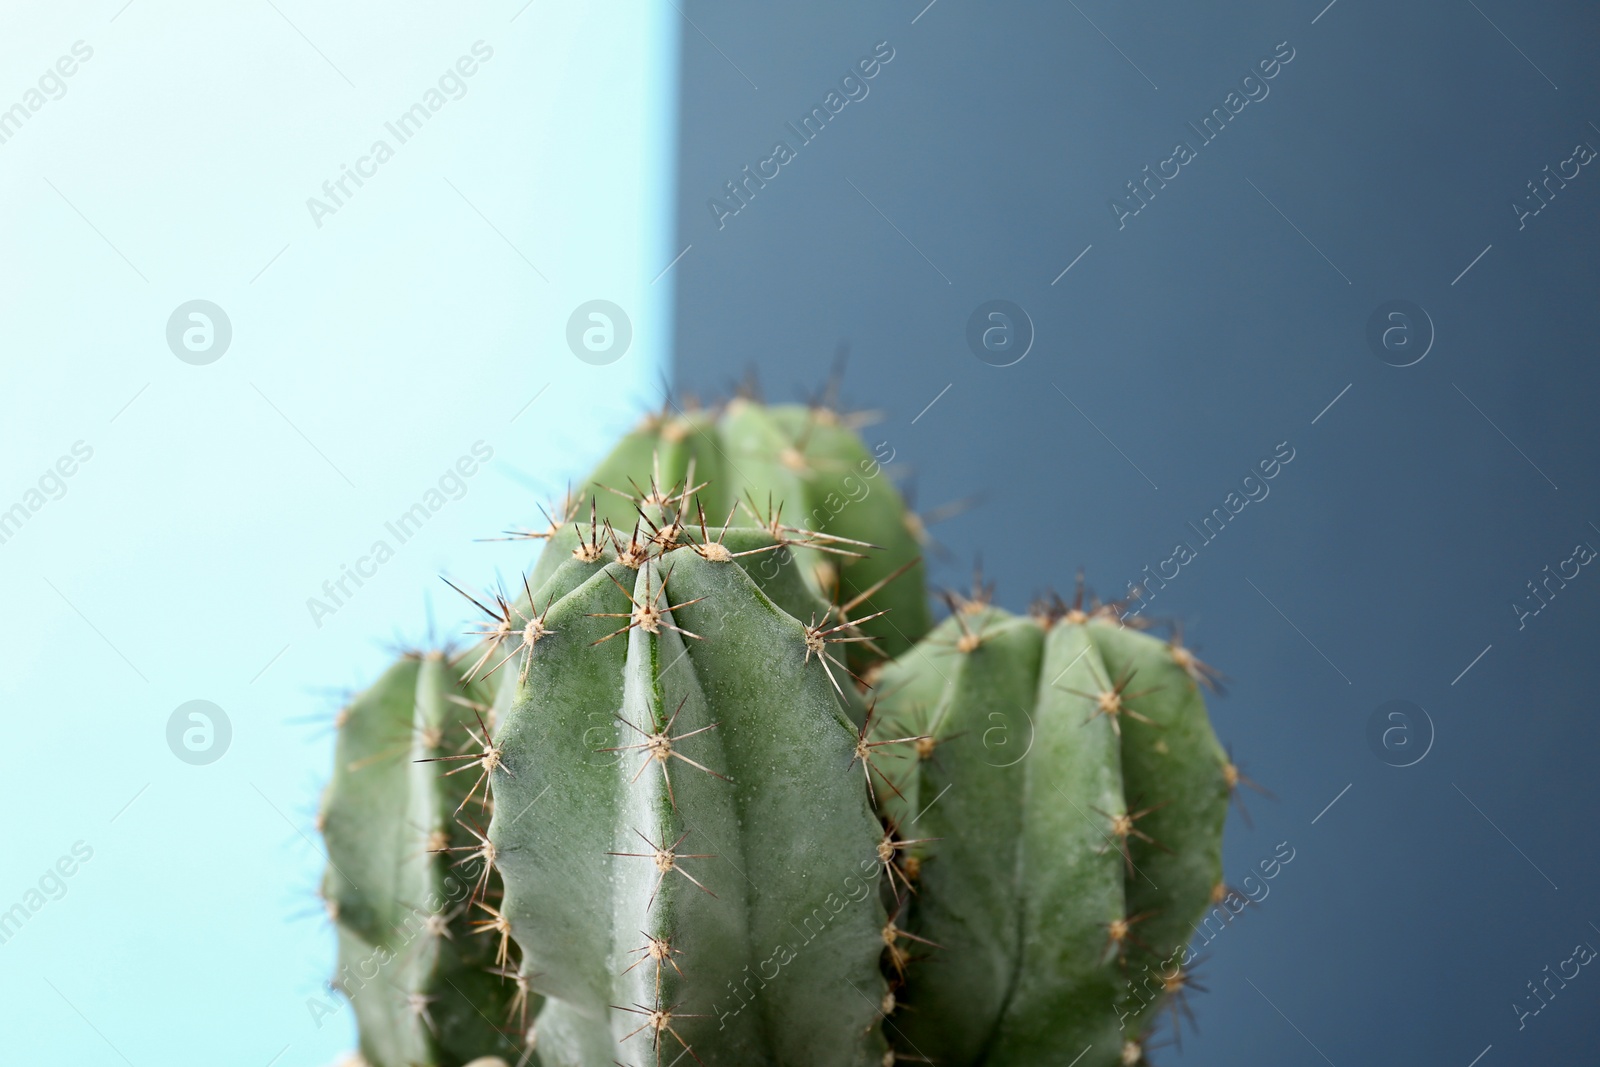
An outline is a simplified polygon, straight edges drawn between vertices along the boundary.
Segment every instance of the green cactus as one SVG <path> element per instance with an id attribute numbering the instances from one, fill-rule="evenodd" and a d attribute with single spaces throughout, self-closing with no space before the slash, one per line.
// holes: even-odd
<path id="1" fill-rule="evenodd" d="M 568 558 L 532 596 L 538 625 L 511 639 L 517 694 L 497 733 L 481 754 L 496 798 L 489 835 L 506 888 L 503 906 L 531 977 L 549 999 L 536 1025 L 539 1054 L 549 1067 L 670 1061 L 690 1047 L 702 1064 L 877 1065 L 887 1049 L 875 1024 L 885 985 L 878 969 L 886 919 L 877 894 L 879 827 L 852 759 L 861 736 L 845 712 L 851 684 L 838 658 L 840 626 L 821 621 L 827 609 L 806 586 L 790 547 L 758 529 L 687 530 L 659 511 L 649 559 L 633 559 L 603 542 L 594 559 Z M 578 524 L 572 543 L 594 545 L 593 531 Z"/>
<path id="2" fill-rule="evenodd" d="M 914 1010 L 888 1020 L 890 1040 L 903 1054 L 922 1051 L 942 1064 L 1006 1067 L 1075 1062 L 1081 1067 L 1142 1062 L 1141 1038 L 1161 1005 L 1185 990 L 1191 927 L 1221 884 L 1221 833 L 1230 792 L 1240 779 L 1213 736 L 1198 687 L 1209 671 L 1186 649 L 1123 626 L 1113 610 L 1062 609 L 1016 617 L 976 599 L 962 602 L 917 648 L 882 672 L 873 733 L 920 737 L 896 791 L 878 793 L 885 822 L 896 830 L 897 879 L 910 893 L 906 929 L 941 948 L 902 961 L 901 1001 Z"/>
<path id="3" fill-rule="evenodd" d="M 853 432 L 808 408 L 744 405 L 652 420 L 626 438 L 593 476 L 592 495 L 553 518 L 542 556 L 517 595 L 471 597 L 486 615 L 468 652 L 406 656 L 345 712 L 323 817 L 330 862 L 325 891 L 340 932 L 341 984 L 354 1000 L 370 1067 L 456 1067 L 479 1056 L 565 1067 L 697 1062 L 707 1067 L 885 1067 L 915 1061 L 962 1067 L 1138 1064 L 1160 1008 L 1183 1008 L 1191 924 L 1221 887 L 1220 839 L 1229 793 L 1243 780 L 1214 740 L 1199 689 L 1211 674 L 1186 648 L 1122 626 L 1114 610 L 1059 604 L 1018 617 L 989 605 L 982 589 L 934 629 L 885 662 L 870 654 L 893 644 L 851 601 L 903 585 L 927 619 L 919 565 L 900 583 L 882 581 L 916 559 L 903 508 L 889 489 L 879 510 L 843 508 L 822 525 L 775 514 L 779 501 L 818 499 L 782 449 L 802 450 L 812 472 L 868 454 Z M 349 979 L 377 952 L 385 953 L 377 980 Z M 452 884 L 449 852 L 465 865 Z"/>
<path id="4" fill-rule="evenodd" d="M 509 956 L 509 941 L 492 902 L 493 874 L 483 830 L 488 824 L 487 789 L 468 774 L 450 774 L 473 731 L 483 730 L 489 692 L 482 683 L 468 683 L 442 652 L 404 654 L 378 681 L 339 714 L 335 769 L 318 818 L 330 859 L 322 891 L 338 933 L 339 957 L 335 984 L 353 1003 L 361 1035 L 361 1052 L 369 1067 L 417 1067 L 458 1064 L 490 1053 L 515 1060 L 528 1013 L 537 1007 Z"/>
<path id="5" fill-rule="evenodd" d="M 579 500 L 594 494 L 593 517 L 626 539 L 640 522 L 633 495 L 659 506 L 661 494 L 692 479 L 700 485 L 695 501 L 711 524 L 784 525 L 819 535 L 794 550 L 808 585 L 860 623 L 861 632 L 874 640 L 849 649 L 847 660 L 855 670 L 908 649 L 931 625 L 920 556 L 921 525 L 882 469 L 893 454 L 886 443 L 871 451 L 841 414 L 822 406 L 786 405 L 766 406 L 740 397 L 728 403 L 718 416 L 698 410 L 652 416 L 625 437 L 580 488 Z M 533 585 L 543 584 L 557 560 L 547 552 L 533 573 Z"/>

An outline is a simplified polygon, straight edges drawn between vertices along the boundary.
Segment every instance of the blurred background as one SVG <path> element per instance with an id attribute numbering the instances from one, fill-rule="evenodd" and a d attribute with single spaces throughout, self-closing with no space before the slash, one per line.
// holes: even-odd
<path id="1" fill-rule="evenodd" d="M 1582 976 L 1545 1001 L 1529 992 L 1582 944 L 1600 945 L 1597 604 L 1596 370 L 1600 12 L 1579 3 L 1269 4 L 883 2 L 396 5 L 328 10 L 275 0 L 229 8 L 117 0 L 101 5 L 14 5 L 0 35 L 4 373 L 0 427 L 0 566 L 6 719 L 0 790 L 9 818 L 0 912 L 21 901 L 31 916 L 0 943 L 0 1002 L 15 1056 L 97 1064 L 325 1064 L 355 1043 L 349 1010 L 324 1013 L 334 941 L 313 893 L 323 863 L 312 821 L 340 697 L 372 679 L 393 647 L 462 629 L 441 573 L 485 584 L 530 562 L 518 544 L 470 544 L 537 515 L 665 386 L 710 398 L 752 375 L 771 400 L 818 392 L 844 350 L 844 402 L 880 414 L 867 440 L 887 443 L 934 536 L 933 579 L 964 589 L 976 559 L 1013 610 L 1082 567 L 1102 597 L 1146 585 L 1149 617 L 1172 621 L 1230 680 L 1212 715 L 1238 764 L 1273 796 L 1247 792 L 1224 845 L 1231 871 L 1292 849 L 1267 897 L 1206 943 L 1192 1028 L 1157 1063 L 1458 1064 L 1595 1061 L 1600 980 Z M 198 754 L 181 740 L 194 700 L 213 728 Z M 401 542 L 387 526 L 420 501 L 431 516 Z M 585 346 L 581 326 L 598 321 L 612 336 Z"/>

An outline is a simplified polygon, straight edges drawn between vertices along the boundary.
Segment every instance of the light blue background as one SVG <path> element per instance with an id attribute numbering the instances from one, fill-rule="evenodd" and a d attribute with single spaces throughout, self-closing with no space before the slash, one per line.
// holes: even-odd
<path id="1" fill-rule="evenodd" d="M 0 22 L 0 110 L 12 105 L 79 39 L 94 55 L 0 149 L 0 339 L 0 510 L 11 507 L 80 439 L 94 455 L 0 550 L 1 805 L 8 815 L 0 873 L 0 912 L 17 902 L 80 839 L 94 855 L 0 950 L 0 1026 L 11 1063 L 322 1065 L 354 1046 L 348 1008 L 317 1026 L 307 1006 L 332 970 L 333 939 L 313 893 L 323 864 L 312 822 L 339 694 L 367 683 L 387 659 L 385 640 L 414 643 L 453 632 L 467 616 L 437 574 L 484 585 L 529 563 L 529 544 L 471 544 L 512 524 L 539 525 L 535 501 L 556 496 L 643 407 L 657 400 L 671 317 L 670 204 L 678 16 L 669 4 L 309 4 L 296 0 L 216 5 L 112 0 L 100 4 L 13 4 Z M 481 39 L 494 55 L 337 213 L 314 225 L 306 201 Z M 495 457 L 333 616 L 314 626 L 306 604 L 481 439 Z M 616 301 L 633 319 L 633 347 L 606 368 L 579 362 L 563 340 L 571 310 L 596 297 Z M 216 702 L 232 720 L 232 745 L 220 762 L 196 768 L 176 760 L 164 740 L 169 713 L 191 698 Z M 173 308 L 196 297 L 220 304 L 233 323 L 231 348 L 208 367 L 181 363 L 163 337 Z"/>

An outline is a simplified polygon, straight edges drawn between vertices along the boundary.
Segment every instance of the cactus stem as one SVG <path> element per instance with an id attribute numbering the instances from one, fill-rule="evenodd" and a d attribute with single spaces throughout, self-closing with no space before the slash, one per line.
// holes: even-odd
<path id="1" fill-rule="evenodd" d="M 652 859 L 656 867 L 658 877 L 647 904 L 647 913 L 651 907 L 667 875 L 675 870 L 704 892 L 715 898 L 716 894 L 678 864 L 681 859 L 712 859 L 718 857 L 714 854 L 678 854 L 676 849 L 688 835 L 690 831 L 686 831 L 670 846 L 658 845 L 636 828 L 633 832 L 653 850 L 648 853 L 607 852 L 612 856 Z"/>
<path id="2" fill-rule="evenodd" d="M 714 723 L 683 734 L 672 735 L 671 731 L 687 699 L 686 694 L 665 726 L 653 733 L 647 732 L 620 715 L 616 719 L 642 736 L 645 740 L 636 744 L 603 748 L 598 750 L 602 752 L 645 751 L 646 759 L 629 783 L 635 783 L 652 763 L 659 763 L 673 810 L 677 809 L 669 773 L 669 759 L 676 758 L 714 777 L 732 783 L 731 779 L 682 754 L 674 748 L 674 743 L 716 728 L 721 723 Z"/>
<path id="3" fill-rule="evenodd" d="M 607 618 L 626 618 L 630 620 L 627 625 L 591 643 L 597 645 L 626 633 L 636 626 L 646 633 L 659 634 L 663 627 L 688 637 L 703 640 L 701 636 L 664 621 L 664 614 L 700 602 L 703 597 L 675 605 L 668 604 L 665 608 L 658 606 L 671 574 L 670 570 L 653 593 L 650 592 L 650 575 L 646 575 L 645 602 L 641 603 L 619 582 L 608 574 L 609 579 L 628 597 L 634 611 L 622 613 L 589 613 L 588 617 Z"/>

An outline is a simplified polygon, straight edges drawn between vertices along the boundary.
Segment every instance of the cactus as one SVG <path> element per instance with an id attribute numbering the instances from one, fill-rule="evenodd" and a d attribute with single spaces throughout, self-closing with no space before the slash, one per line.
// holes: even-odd
<path id="1" fill-rule="evenodd" d="M 341 985 L 354 1001 L 370 1067 L 456 1067 L 478 1057 L 565 1067 L 699 1062 L 704 1067 L 885 1067 L 912 1061 L 959 1067 L 1139 1064 L 1160 1008 L 1187 1011 L 1190 925 L 1221 888 L 1220 836 L 1230 792 L 1243 780 L 1214 739 L 1199 688 L 1213 677 L 1188 649 L 1123 626 L 1113 608 L 1053 603 L 1020 617 L 991 606 L 982 587 L 913 645 L 908 628 L 871 629 L 896 572 L 928 618 L 905 511 L 889 489 L 879 510 L 842 508 L 827 523 L 787 522 L 789 499 L 818 499 L 783 449 L 801 450 L 813 474 L 835 460 L 865 472 L 859 438 L 813 410 L 734 403 L 717 418 L 698 412 L 647 420 L 595 472 L 589 494 L 551 520 L 542 556 L 517 595 L 470 596 L 482 613 L 478 645 L 460 654 L 407 655 L 344 713 L 323 819 L 330 860 L 325 892 L 340 932 Z M 367 981 L 359 963 L 380 952 L 380 977 Z M 898 640 L 904 651 L 888 662 L 874 656 Z"/>
<path id="2" fill-rule="evenodd" d="M 659 511 L 649 557 L 637 560 L 603 542 L 587 561 L 572 554 L 532 596 L 538 625 L 513 654 L 516 696 L 482 761 L 491 774 L 496 814 L 488 832 L 506 888 L 503 907 L 529 973 L 549 999 L 537 1023 L 539 1055 L 549 1067 L 673 1061 L 687 1049 L 703 1064 L 876 1065 L 886 1050 L 875 1022 L 884 987 L 878 968 L 886 922 L 876 893 L 878 824 L 851 759 L 861 736 L 846 712 L 851 683 L 837 654 L 848 641 L 799 574 L 793 547 L 762 529 L 688 530 Z M 595 545 L 594 530 L 576 523 L 575 544 Z"/>
<path id="3" fill-rule="evenodd" d="M 902 961 L 905 983 L 897 995 L 913 1010 L 886 1024 L 893 1043 L 904 1054 L 923 1050 L 943 1064 L 1006 1067 L 1075 1062 L 1083 1066 L 1142 1063 L 1141 1037 L 1164 1002 L 1179 1010 L 1193 959 L 1185 950 L 1194 923 L 1221 885 L 1221 835 L 1229 794 L 1240 778 L 1214 738 L 1197 684 L 1211 677 L 1190 650 L 1123 626 L 1112 608 L 1085 613 L 1080 604 L 1017 617 L 975 598 L 952 603 L 953 613 L 912 652 L 883 670 L 873 734 L 921 735 L 896 791 L 878 794 L 885 821 L 896 833 L 897 879 L 908 897 L 907 930 L 940 949 Z"/>
<path id="4" fill-rule="evenodd" d="M 640 522 L 633 495 L 652 503 L 651 485 L 661 490 L 693 480 L 702 484 L 695 501 L 714 526 L 737 520 L 738 524 L 783 525 L 824 535 L 816 543 L 794 547 L 806 582 L 861 624 L 861 632 L 874 640 L 849 649 L 846 660 L 856 669 L 907 650 L 931 625 L 919 552 L 920 525 L 882 469 L 892 454 L 886 443 L 871 452 L 843 415 L 823 406 L 767 405 L 736 397 L 716 416 L 697 410 L 651 416 L 623 439 L 580 488 L 580 498 L 597 493 L 593 517 L 626 537 Z M 535 588 L 545 580 L 557 559 L 546 553 L 532 576 Z"/>
<path id="5" fill-rule="evenodd" d="M 467 683 L 443 653 L 407 653 L 339 715 L 335 768 L 318 819 L 329 857 L 322 893 L 338 933 L 339 965 L 335 985 L 353 1002 L 361 1035 L 361 1052 L 369 1067 L 455 1065 L 490 1053 L 517 1060 L 517 1044 L 509 1035 L 527 1031 L 527 1013 L 537 1008 L 509 958 L 509 943 L 491 898 L 492 872 L 481 828 L 488 826 L 487 789 L 468 775 L 447 773 L 482 722 L 489 693 L 482 683 Z"/>

